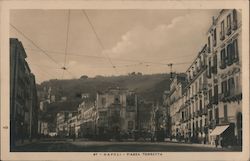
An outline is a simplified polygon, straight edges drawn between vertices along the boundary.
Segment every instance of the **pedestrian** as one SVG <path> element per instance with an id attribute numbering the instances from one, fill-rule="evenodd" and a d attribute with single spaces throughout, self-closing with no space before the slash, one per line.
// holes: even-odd
<path id="1" fill-rule="evenodd" d="M 217 148 L 219 140 L 218 141 L 218 136 L 216 136 L 215 142 L 216 148 Z"/>

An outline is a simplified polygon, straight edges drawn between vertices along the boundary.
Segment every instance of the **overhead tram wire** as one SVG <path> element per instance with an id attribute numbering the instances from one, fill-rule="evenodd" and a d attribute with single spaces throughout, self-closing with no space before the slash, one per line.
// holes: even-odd
<path id="1" fill-rule="evenodd" d="M 148 66 L 150 66 L 149 64 L 162 65 L 166 65 L 170 63 L 166 63 L 145 61 L 134 59 L 129 59 L 117 58 L 113 58 L 113 60 L 115 60 L 127 62 L 134 62 L 148 64 Z M 68 51 L 68 55 L 73 56 L 88 57 L 95 59 L 95 58 L 98 59 L 106 59 L 105 57 L 99 56 L 88 55 L 84 54 L 80 54 L 69 52 Z M 64 52 L 57 51 L 53 51 L 45 50 L 47 53 L 54 54 L 64 55 Z M 192 62 L 182 62 L 180 63 L 173 63 L 176 65 L 188 64 Z M 39 51 L 39 50 L 27 48 L 24 49 L 26 50 Z M 117 65 L 116 67 L 118 67 Z"/>
<path id="2" fill-rule="evenodd" d="M 41 53 L 44 53 L 48 58 L 59 66 L 60 66 L 59 63 L 46 52 L 44 52 L 46 51 L 41 48 L 32 40 L 21 31 L 16 27 L 14 25 L 10 24 L 11 27 L 13 28 L 27 40 L 30 42 L 37 48 L 41 51 L 43 52 Z"/>
<path id="3" fill-rule="evenodd" d="M 65 54 L 64 59 L 64 64 L 62 68 L 63 72 L 62 73 L 62 78 L 63 80 L 65 70 L 68 69 L 66 67 L 67 53 L 68 46 L 69 32 L 70 17 L 70 9 L 68 12 L 68 18 L 66 32 L 66 41 L 65 52 L 64 50 Z"/>
<path id="4" fill-rule="evenodd" d="M 105 48 L 103 44 L 96 31 L 95 28 L 92 23 L 86 11 L 84 10 L 82 10 L 82 12 L 85 16 L 93 31 L 102 49 L 104 50 Z M 118 72 L 116 70 L 116 67 L 112 61 L 108 54 L 104 53 L 104 55 L 105 55 L 112 66 L 112 68 L 116 71 L 114 72 Z"/>
<path id="5" fill-rule="evenodd" d="M 20 30 L 12 24 L 10 24 L 10 26 L 27 40 L 38 49 L 52 61 L 56 64 L 61 68 L 61 65 L 52 57 L 45 51 L 47 50 L 45 50 L 40 47 L 38 46 L 40 45 L 38 45 L 30 38 Z M 73 74 L 71 73 L 67 70 L 66 70 L 71 76 Z"/>

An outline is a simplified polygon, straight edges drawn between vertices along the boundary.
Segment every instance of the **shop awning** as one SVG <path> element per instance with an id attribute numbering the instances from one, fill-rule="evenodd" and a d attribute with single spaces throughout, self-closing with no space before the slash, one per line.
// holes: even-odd
<path id="1" fill-rule="evenodd" d="M 216 126 L 216 128 L 211 132 L 210 136 L 219 135 L 223 133 L 229 126 L 230 125 L 224 125 L 222 126 Z"/>

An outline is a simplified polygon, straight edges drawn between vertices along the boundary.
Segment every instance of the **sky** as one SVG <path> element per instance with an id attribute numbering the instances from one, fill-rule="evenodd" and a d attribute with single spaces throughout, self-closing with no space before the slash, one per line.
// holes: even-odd
<path id="1" fill-rule="evenodd" d="M 173 63 L 173 71 L 178 72 L 185 72 L 194 59 L 205 44 L 207 39 L 206 34 L 212 22 L 212 16 L 217 16 L 219 10 L 137 10 L 98 10 L 12 10 L 10 16 L 10 37 L 19 39 L 22 43 L 27 54 L 27 61 L 33 74 L 35 74 L 37 83 L 52 79 L 65 79 L 78 78 L 83 75 L 94 77 L 97 75 L 111 76 L 112 75 L 124 75 L 133 72 L 140 72 L 144 74 L 163 73 L 169 72 L 170 70 L 167 64 Z M 61 68 L 65 66 L 67 70 Z"/>

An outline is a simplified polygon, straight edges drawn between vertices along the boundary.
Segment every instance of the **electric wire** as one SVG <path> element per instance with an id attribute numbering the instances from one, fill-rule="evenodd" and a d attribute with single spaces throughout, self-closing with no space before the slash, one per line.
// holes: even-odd
<path id="1" fill-rule="evenodd" d="M 62 66 L 52 57 L 44 50 L 38 45 L 30 38 L 15 26 L 12 24 L 10 24 L 10 26 L 27 40 L 38 49 L 52 61 L 60 67 Z M 67 72 L 74 77 L 73 74 L 66 69 L 65 68 L 66 72 Z"/>
<path id="2" fill-rule="evenodd" d="M 104 50 L 105 48 L 103 44 L 96 31 L 94 26 L 91 21 L 86 11 L 84 10 L 82 10 L 82 12 L 85 16 L 93 31 L 102 49 Z M 110 63 L 115 70 L 116 67 L 109 56 L 109 55 L 104 52 L 104 54 L 107 58 Z"/>

